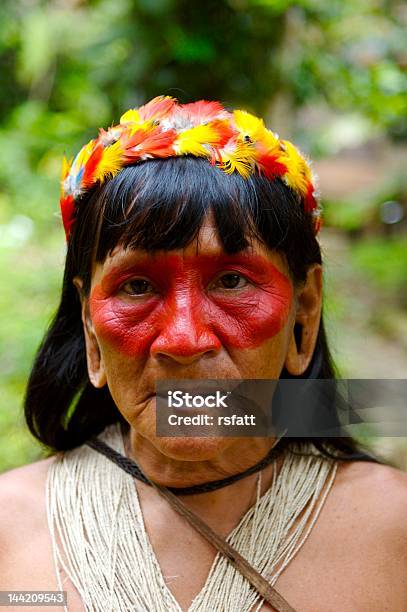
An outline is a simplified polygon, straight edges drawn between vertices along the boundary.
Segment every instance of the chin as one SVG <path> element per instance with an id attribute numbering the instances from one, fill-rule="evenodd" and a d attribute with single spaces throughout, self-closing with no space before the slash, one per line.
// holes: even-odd
<path id="1" fill-rule="evenodd" d="M 210 460 L 220 455 L 231 442 L 231 438 L 213 437 L 165 437 L 149 436 L 149 440 L 159 452 L 168 457 L 175 460 L 186 461 L 203 461 Z"/>
<path id="2" fill-rule="evenodd" d="M 158 452 L 167 457 L 174 460 L 185 461 L 207 461 L 215 458 L 225 451 L 224 450 L 232 444 L 233 438 L 229 437 L 217 437 L 212 435 L 207 437 L 201 436 L 156 436 L 156 400 L 155 396 L 147 399 L 141 410 L 139 409 L 136 415 L 129 419 L 131 425 L 139 435 L 150 443 Z"/>

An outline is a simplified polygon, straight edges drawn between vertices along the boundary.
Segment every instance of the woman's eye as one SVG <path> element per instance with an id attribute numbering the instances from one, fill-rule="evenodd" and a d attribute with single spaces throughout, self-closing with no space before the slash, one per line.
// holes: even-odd
<path id="1" fill-rule="evenodd" d="M 247 283 L 247 281 L 244 277 L 239 274 L 235 273 L 228 273 L 223 275 L 219 278 L 217 282 L 217 286 L 224 289 L 235 289 L 244 287 Z"/>
<path id="2" fill-rule="evenodd" d="M 126 293 L 130 295 L 144 295 L 152 292 L 153 288 L 150 282 L 144 279 L 134 279 L 127 282 L 122 286 L 122 290 Z"/>

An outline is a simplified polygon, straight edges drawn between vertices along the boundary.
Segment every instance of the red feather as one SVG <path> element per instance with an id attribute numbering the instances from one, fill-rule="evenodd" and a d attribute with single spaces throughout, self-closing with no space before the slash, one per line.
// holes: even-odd
<path id="1" fill-rule="evenodd" d="M 228 141 L 235 135 L 235 131 L 232 127 L 227 121 L 223 120 L 214 120 L 211 124 L 216 130 L 219 137 L 219 141 L 217 142 L 217 146 L 221 148 L 225 146 Z"/>
<path id="2" fill-rule="evenodd" d="M 278 176 L 282 176 L 287 172 L 287 168 L 285 164 L 279 162 L 277 156 L 272 155 L 264 153 L 261 153 L 256 156 L 256 161 L 261 171 L 268 179 L 272 179 Z"/>
<path id="3" fill-rule="evenodd" d="M 218 119 L 226 118 L 228 114 L 220 103 L 216 101 L 208 101 L 203 100 L 195 102 L 179 105 L 177 111 L 181 115 L 185 114 L 192 121 L 194 125 L 198 125 L 204 122 L 212 121 Z"/>
<path id="4" fill-rule="evenodd" d="M 174 155 L 173 144 L 178 134 L 173 130 L 162 131 L 160 127 L 158 126 L 147 133 L 143 130 L 139 130 L 125 142 L 123 144 L 125 151 L 125 158 L 135 160 L 146 154 L 159 157 L 168 157 Z"/>
<path id="5" fill-rule="evenodd" d="M 74 207 L 74 199 L 72 195 L 70 195 L 60 199 L 60 207 L 62 216 L 63 224 L 67 240 L 68 240 L 72 223 L 73 223 Z"/>
<path id="6" fill-rule="evenodd" d="M 222 161 L 221 154 L 219 148 L 216 146 L 212 146 L 211 149 L 211 157 L 210 162 L 213 167 L 214 165 L 215 167 L 216 163 L 221 163 Z"/>
<path id="7" fill-rule="evenodd" d="M 308 183 L 307 191 L 306 195 L 304 199 L 304 208 L 305 212 L 311 212 L 317 207 L 317 203 L 315 198 L 313 194 L 314 192 L 314 188 L 311 182 Z"/>
<path id="8" fill-rule="evenodd" d="M 101 160 L 103 153 L 104 148 L 102 143 L 98 143 L 95 147 L 88 160 L 84 168 L 84 172 L 82 180 L 82 186 L 86 188 L 91 186 L 93 183 L 93 177 L 97 167 Z"/>
<path id="9" fill-rule="evenodd" d="M 140 116 L 143 121 L 146 121 L 150 119 L 160 119 L 165 116 L 169 115 L 176 103 L 175 99 L 171 97 L 161 96 L 157 96 L 146 104 L 138 109 Z"/>

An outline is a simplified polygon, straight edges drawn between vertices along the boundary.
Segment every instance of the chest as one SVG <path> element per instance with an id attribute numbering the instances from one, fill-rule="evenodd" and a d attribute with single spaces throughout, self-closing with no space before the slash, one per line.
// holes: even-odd
<path id="1" fill-rule="evenodd" d="M 297 612 L 381 612 L 406 612 L 407 606 L 396 602 L 403 601 L 397 594 L 397 585 L 390 585 L 388 568 L 384 552 L 351 530 L 341 533 L 341 537 L 331 536 L 324 527 L 308 538 L 295 556 L 281 574 L 274 585 L 277 590 Z M 154 533 L 150 531 L 150 539 L 155 551 L 168 587 L 182 608 L 183 612 L 187 612 L 192 601 L 204 586 L 215 559 L 215 553 L 211 546 L 195 533 L 179 526 L 174 518 L 171 538 L 160 537 L 159 530 Z M 259 611 L 255 605 L 249 612 L 269 612 L 273 609 L 265 602 Z M 236 612 L 240 611 L 240 607 L 236 607 Z"/>
<path id="2" fill-rule="evenodd" d="M 351 555 L 352 551 L 343 551 L 343 556 L 330 555 L 328 560 L 325 552 L 321 551 L 317 555 L 313 545 L 301 550 L 296 557 L 281 575 L 275 586 L 282 596 L 299 612 L 382 612 L 386 610 L 393 612 L 403 612 L 405 608 L 395 606 L 389 595 L 388 577 L 379 566 L 375 569 L 360 555 L 352 560 Z M 214 557 L 213 551 L 200 541 L 195 540 L 192 535 L 181 540 L 169 542 L 160 547 L 159 556 L 160 565 L 168 587 L 184 612 L 186 612 L 193 598 L 203 586 Z M 10 590 L 58 590 L 52 556 L 51 544 L 45 531 L 40 538 L 43 544 L 41 553 L 33 564 L 33 558 L 28 549 L 18 555 L 18 559 L 13 559 L 14 579 L 4 587 Z M 78 592 L 62 570 L 61 575 L 62 589 L 67 591 L 68 612 L 83 612 L 85 608 Z M 259 612 L 270 612 L 271 607 L 264 603 Z M 144 571 L 145 567 L 137 570 Z M 44 612 L 49 609 L 44 607 Z M 251 612 L 256 610 L 254 606 Z"/>
<path id="3" fill-rule="evenodd" d="M 407 612 L 397 592 L 398 584 L 391 581 L 390 560 L 385 547 L 369 536 L 359 523 L 352 523 L 344 516 L 340 520 L 330 508 L 328 503 L 305 542 L 278 578 L 275 587 L 297 612 L 384 612 Z M 144 523 L 150 544 L 166 586 L 179 605 L 183 612 L 187 611 L 193 599 L 204 587 L 215 559 L 215 551 L 198 533 L 171 510 L 164 514 L 162 507 L 156 511 L 150 506 L 149 511 L 144 507 Z M 31 527 L 27 519 L 23 530 L 19 530 L 10 559 L 10 570 L 7 583 L 0 582 L 2 589 L 37 590 L 58 590 L 54 566 L 51 539 L 44 510 Z M 69 612 L 82 612 L 84 607 L 80 594 L 63 571 L 61 577 L 62 587 L 67 593 Z M 150 568 L 145 560 L 141 559 L 138 565 L 134 565 L 134 575 L 143 574 L 148 588 Z M 260 612 L 269 612 L 271 608 L 265 604 Z M 237 605 L 236 612 L 241 612 L 241 608 Z M 255 607 L 249 612 L 255 612 Z"/>

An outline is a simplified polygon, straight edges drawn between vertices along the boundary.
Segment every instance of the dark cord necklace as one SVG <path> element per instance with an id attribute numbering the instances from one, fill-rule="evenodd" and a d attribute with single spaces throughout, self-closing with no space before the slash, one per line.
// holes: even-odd
<path id="1" fill-rule="evenodd" d="M 280 437 L 262 460 L 244 471 L 226 478 L 186 487 L 167 487 L 168 490 L 177 495 L 189 495 L 213 491 L 229 485 L 263 469 L 274 461 L 281 452 L 279 445 Z M 105 443 L 96 436 L 87 440 L 86 444 L 109 459 L 130 475 L 151 486 L 150 482 L 143 473 L 135 461 L 123 455 Z"/>

